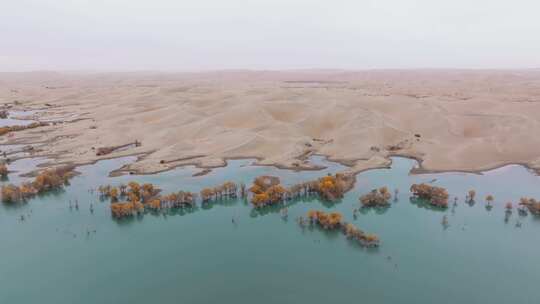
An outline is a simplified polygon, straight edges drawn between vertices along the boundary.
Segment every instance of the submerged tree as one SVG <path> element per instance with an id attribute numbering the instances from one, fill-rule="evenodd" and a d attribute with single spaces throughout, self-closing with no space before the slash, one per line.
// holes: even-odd
<path id="1" fill-rule="evenodd" d="M 266 190 L 266 194 L 268 195 L 269 202 L 272 204 L 282 202 L 287 191 L 284 187 L 279 184 L 270 187 Z"/>
<path id="2" fill-rule="evenodd" d="M 351 188 L 349 184 L 353 178 L 348 175 L 337 173 L 335 176 L 329 175 L 319 179 L 318 182 L 318 186 L 316 189 L 319 194 L 322 198 L 330 201 L 334 201 L 339 199 L 343 197 L 344 193 Z"/>
<path id="3" fill-rule="evenodd" d="M 21 201 L 23 197 L 19 188 L 19 187 L 16 186 L 12 184 L 8 184 L 10 185 L 6 185 L 2 186 L 1 190 L 2 198 L 3 201 L 9 203 L 13 203 Z"/>
<path id="4" fill-rule="evenodd" d="M 203 188 L 200 192 L 201 198 L 203 203 L 206 203 L 215 200 L 226 198 L 233 198 L 237 197 L 238 190 L 238 186 L 235 182 L 227 181 L 221 185 L 213 187 Z"/>
<path id="5" fill-rule="evenodd" d="M 111 187 L 110 185 L 100 185 L 97 190 L 101 198 L 104 198 L 109 197 L 110 193 Z"/>
<path id="6" fill-rule="evenodd" d="M 363 207 L 384 207 L 389 206 L 389 200 L 391 199 L 391 195 L 387 187 L 382 187 L 378 189 L 374 189 L 370 192 L 360 197 L 359 199 Z"/>
<path id="7" fill-rule="evenodd" d="M 492 203 L 494 201 L 494 197 L 491 195 L 487 195 L 485 199 L 486 201 L 486 207 L 485 205 L 486 210 L 490 211 L 493 208 Z"/>
<path id="8" fill-rule="evenodd" d="M 379 246 L 379 240 L 378 236 L 364 232 L 352 224 L 344 222 L 341 214 L 337 212 L 332 212 L 328 213 L 316 210 L 311 210 L 306 214 L 311 226 L 315 224 L 327 230 L 339 230 L 349 238 L 349 239 L 357 241 L 361 246 L 374 247 Z M 300 218 L 299 223 L 302 227 L 305 225 L 303 218 Z"/>
<path id="9" fill-rule="evenodd" d="M 431 186 L 427 184 L 424 183 L 420 184 L 413 184 L 410 189 L 413 195 L 418 198 L 427 200 L 430 204 L 437 207 L 446 208 L 448 207 L 448 198 L 449 196 L 447 190 L 441 187 Z"/>
<path id="10" fill-rule="evenodd" d="M 113 202 L 119 201 L 118 200 L 118 195 L 119 197 L 118 189 L 114 187 L 109 190 L 108 194 Z"/>
<path id="11" fill-rule="evenodd" d="M 513 206 L 511 202 L 507 202 L 505 206 L 505 223 L 508 223 L 510 217 L 512 213 Z"/>
<path id="12" fill-rule="evenodd" d="M 118 188 L 119 188 L 120 192 L 121 197 L 122 196 L 126 196 L 127 194 L 127 187 L 128 189 L 127 185 L 123 184 L 120 184 Z"/>
<path id="13" fill-rule="evenodd" d="M 0 163 L 0 177 L 4 178 L 8 176 L 9 171 L 5 163 Z"/>
<path id="14" fill-rule="evenodd" d="M 132 181 L 128 183 L 128 196 L 132 196 L 131 197 L 130 201 L 139 201 L 140 199 L 140 193 L 141 187 L 139 183 Z"/>
<path id="15" fill-rule="evenodd" d="M 161 200 L 159 199 L 154 199 L 149 202 L 148 201 L 147 207 L 152 210 L 156 211 L 161 210 Z"/>
<path id="16" fill-rule="evenodd" d="M 529 211 L 530 212 L 535 215 L 540 215 L 540 202 L 535 200 L 534 198 L 521 198 L 520 201 L 520 205 L 526 207 Z"/>
<path id="17" fill-rule="evenodd" d="M 246 185 L 243 183 L 241 183 L 240 186 L 240 192 L 241 198 L 245 198 L 247 196 Z"/>
<path id="18" fill-rule="evenodd" d="M 98 189 L 101 197 L 106 197 L 111 199 L 111 212 L 114 218 L 120 218 L 137 214 L 142 214 L 145 210 L 158 211 L 166 209 L 174 208 L 195 207 L 195 202 L 196 194 L 190 192 L 180 191 L 161 196 L 159 194 L 161 190 L 150 183 L 140 184 L 134 181 L 130 181 L 127 185 L 122 184 L 118 187 L 113 187 L 109 185 L 101 186 Z M 127 199 L 127 201 L 120 203 L 117 202 L 120 198 Z"/>
<path id="19" fill-rule="evenodd" d="M 141 186 L 140 194 L 141 202 L 145 203 L 151 200 L 155 197 L 156 197 L 160 190 L 154 187 L 154 185 L 150 183 L 146 183 Z"/>
<path id="20" fill-rule="evenodd" d="M 366 233 L 361 230 L 352 224 L 346 223 L 343 227 L 343 233 L 350 239 L 356 240 L 360 245 L 370 247 L 378 247 L 380 242 L 378 235 Z"/>
<path id="21" fill-rule="evenodd" d="M 169 208 L 175 208 L 194 207 L 195 205 L 195 199 L 196 195 L 194 193 L 182 191 L 177 192 L 169 194 L 162 197 L 161 198 L 162 205 L 166 205 L 168 209 Z"/>
<path id="22" fill-rule="evenodd" d="M 276 177 L 270 176 L 260 176 L 254 179 L 253 184 L 248 190 L 253 194 L 251 201 L 252 205 L 256 208 L 260 208 L 269 205 L 277 204 L 283 202 L 285 194 L 288 192 L 284 187 L 280 185 L 280 179 Z"/>
<path id="23" fill-rule="evenodd" d="M 33 183 L 34 188 L 39 192 L 47 191 L 49 190 L 61 188 L 63 186 L 68 184 L 69 178 L 74 177 L 73 167 L 60 167 L 55 169 L 48 169 L 44 171 L 37 175 Z"/>
<path id="24" fill-rule="evenodd" d="M 203 188 L 200 192 L 201 198 L 203 203 L 209 202 L 213 197 L 214 196 L 214 192 L 213 189 L 209 188 Z"/>
<path id="25" fill-rule="evenodd" d="M 325 229 L 336 229 L 341 227 L 342 222 L 342 218 L 343 218 L 341 214 L 337 212 L 326 213 L 322 211 L 310 210 L 307 215 L 308 219 L 313 223 L 318 224 Z"/>
<path id="26" fill-rule="evenodd" d="M 260 176 L 255 179 L 252 186 L 248 190 L 252 193 L 252 197 L 251 201 L 254 207 L 258 208 L 279 203 L 302 196 L 317 195 L 322 199 L 329 201 L 335 201 L 343 197 L 344 193 L 353 187 L 355 178 L 353 174 L 343 174 L 339 173 L 335 175 L 328 175 L 315 180 L 299 183 L 286 188 L 281 185 L 279 177 L 267 176 Z"/>
<path id="27" fill-rule="evenodd" d="M 468 191 L 467 200 L 469 202 L 473 202 L 475 198 L 476 194 L 475 190 L 470 190 Z"/>
<path id="28" fill-rule="evenodd" d="M 141 214 L 144 210 L 144 205 L 141 203 L 137 201 L 133 202 L 127 202 L 111 203 L 110 207 L 112 216 L 116 218 L 119 218 L 130 217 L 136 214 Z"/>
<path id="29" fill-rule="evenodd" d="M 259 208 L 259 207 L 263 207 L 269 204 L 270 200 L 269 195 L 265 192 L 261 193 L 255 193 L 252 198 L 251 203 L 252 203 L 254 207 Z"/>
<path id="30" fill-rule="evenodd" d="M 32 182 L 26 182 L 19 186 L 11 185 L 5 186 L 5 192 L 2 188 L 2 200 L 6 202 L 18 202 L 29 198 L 39 193 L 43 193 L 52 190 L 59 189 L 68 184 L 70 178 L 74 176 L 73 166 L 67 166 L 65 167 L 60 167 L 45 170 L 39 173 Z"/>

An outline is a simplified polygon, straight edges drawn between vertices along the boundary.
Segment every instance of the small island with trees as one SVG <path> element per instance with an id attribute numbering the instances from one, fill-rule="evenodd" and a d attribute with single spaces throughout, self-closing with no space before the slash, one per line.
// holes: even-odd
<path id="1" fill-rule="evenodd" d="M 158 195 L 162 191 L 150 183 L 140 184 L 133 181 L 126 185 L 122 184 L 117 187 L 108 185 L 100 186 L 98 190 L 101 199 L 105 199 L 109 198 L 111 201 L 110 207 L 112 216 L 117 219 L 143 214 L 144 211 L 158 211 L 166 209 L 179 208 L 188 208 L 195 207 L 195 202 L 196 194 L 190 192 L 182 191 L 175 192 L 165 195 Z M 126 200 L 120 202 L 120 199 Z"/>
<path id="2" fill-rule="evenodd" d="M 448 208 L 448 200 L 449 196 L 447 191 L 445 188 L 433 186 L 423 183 L 419 184 L 414 184 L 409 188 L 414 197 L 424 200 L 432 206 L 440 208 Z"/>
<path id="3" fill-rule="evenodd" d="M 310 210 L 307 214 L 307 218 L 311 226 L 316 225 L 321 228 L 327 230 L 340 231 L 349 239 L 356 241 L 360 245 L 364 247 L 377 247 L 381 244 L 378 236 L 374 234 L 366 233 L 361 230 L 354 225 L 343 221 L 343 217 L 341 213 L 335 212 L 325 213 L 327 212 L 316 210 Z M 299 221 L 300 225 L 304 225 L 305 221 L 302 217 Z"/>
<path id="4" fill-rule="evenodd" d="M 44 170 L 36 175 L 33 181 L 29 182 L 24 182 L 18 186 L 12 184 L 4 185 L 1 188 L 2 201 L 9 203 L 25 202 L 36 195 L 45 193 L 49 191 L 58 190 L 62 189 L 64 186 L 69 184 L 69 179 L 76 175 L 73 166 L 63 166 L 55 168 Z M 7 171 L 4 175 L 7 176 Z"/>
<path id="5" fill-rule="evenodd" d="M 383 187 L 371 190 L 368 194 L 362 195 L 359 199 L 363 207 L 367 208 L 370 207 L 387 207 L 390 205 L 389 201 L 392 196 L 387 187 Z"/>

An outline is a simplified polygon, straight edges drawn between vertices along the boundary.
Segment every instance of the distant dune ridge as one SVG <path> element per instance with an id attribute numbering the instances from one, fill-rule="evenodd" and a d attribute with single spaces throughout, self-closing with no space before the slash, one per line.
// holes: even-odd
<path id="1" fill-rule="evenodd" d="M 12 137 L 2 136 L 2 143 L 44 143 L 37 154 L 55 156 L 54 162 L 88 163 L 103 158 L 137 154 L 141 158 L 124 170 L 145 173 L 157 172 L 186 164 L 194 164 L 204 167 L 222 166 L 228 158 L 255 157 L 260 164 L 303 169 L 317 169 L 308 161 L 311 154 L 322 154 L 351 166 L 351 170 L 356 171 L 388 165 L 388 155 L 402 155 L 420 159 L 423 171 L 444 171 L 451 170 L 474 171 L 492 168 L 511 163 L 520 163 L 540 171 L 540 70 L 474 70 L 414 70 L 346 71 L 331 70 L 287 71 L 239 71 L 196 73 L 64 73 L 44 72 L 22 73 L 0 73 L 0 102 L 13 104 L 17 100 L 16 108 L 43 108 L 39 119 L 64 119 L 67 123 L 15 132 Z M 97 157 L 96 149 L 123 145 L 128 146 Z M 139 141 L 140 145 L 127 145 Z"/>

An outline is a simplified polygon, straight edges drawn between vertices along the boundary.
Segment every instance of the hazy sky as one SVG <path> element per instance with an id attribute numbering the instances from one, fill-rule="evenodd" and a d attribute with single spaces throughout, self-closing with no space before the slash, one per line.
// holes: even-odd
<path id="1" fill-rule="evenodd" d="M 540 67 L 540 2 L 536 0 L 355 0 L 348 1 L 332 0 L 123 0 L 2 0 L 0 11 L 0 71 L 14 71 L 43 69 L 64 70 L 90 69 L 95 70 L 186 70 L 244 68 L 255 69 L 334 68 L 358 69 L 377 68 L 515 68 Z"/>

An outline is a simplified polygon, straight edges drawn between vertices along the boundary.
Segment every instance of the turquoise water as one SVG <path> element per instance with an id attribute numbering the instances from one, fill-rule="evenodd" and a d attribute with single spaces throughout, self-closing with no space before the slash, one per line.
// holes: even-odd
<path id="1" fill-rule="evenodd" d="M 270 174 L 279 176 L 288 184 L 315 178 L 345 168 L 316 156 L 314 161 L 329 167 L 321 171 L 296 172 L 268 167 L 250 166 L 251 160 L 230 161 L 228 167 L 216 169 L 206 176 L 191 177 L 197 169 L 189 167 L 154 175 L 107 178 L 108 172 L 134 160 L 129 158 L 104 161 L 80 168 L 81 172 L 64 191 L 39 197 L 22 206 L 0 205 L 0 303 L 340 303 L 352 302 L 371 303 L 540 303 L 540 296 L 536 289 L 540 277 L 539 244 L 540 220 L 532 216 L 518 217 L 516 210 L 505 223 L 504 202 L 518 200 L 520 196 L 540 197 L 540 178 L 518 166 L 508 166 L 479 175 L 456 173 L 408 175 L 415 162 L 407 159 L 395 158 L 391 169 L 380 169 L 359 173 L 355 188 L 336 204 L 322 203 L 316 200 L 302 200 L 290 203 L 288 220 L 281 219 L 278 208 L 255 212 L 245 201 L 233 200 L 190 211 L 150 214 L 124 221 L 111 219 L 108 202 L 101 202 L 87 190 L 106 183 L 117 184 L 133 180 L 154 183 L 166 192 L 182 190 L 195 191 L 230 180 L 250 184 L 255 175 Z M 349 221 L 366 231 L 378 234 L 381 239 L 381 248 L 365 249 L 347 241 L 341 234 L 312 229 L 301 229 L 294 219 L 310 209 L 337 210 Z M 445 211 L 435 210 L 410 202 L 408 188 L 419 181 L 446 187 L 452 196 L 459 196 L 458 205 Z M 358 196 L 382 185 L 399 190 L 398 200 L 387 209 L 363 211 L 354 220 L 353 209 L 359 207 Z M 464 195 L 471 188 L 476 189 L 478 200 L 473 206 L 464 203 Z M 487 193 L 495 196 L 494 208 L 488 212 L 482 199 Z M 68 200 L 79 200 L 79 210 L 69 209 Z M 446 214 L 450 225 L 446 230 L 440 223 Z M 89 212 L 91 202 L 94 206 L 94 214 Z M 523 225 L 516 228 L 517 220 Z"/>

